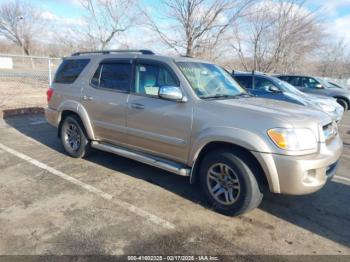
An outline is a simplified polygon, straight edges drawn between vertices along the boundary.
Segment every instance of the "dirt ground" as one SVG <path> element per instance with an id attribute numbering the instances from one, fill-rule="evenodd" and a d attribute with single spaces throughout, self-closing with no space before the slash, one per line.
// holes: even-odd
<path id="1" fill-rule="evenodd" d="M 46 98 L 46 91 L 49 85 L 44 82 L 38 82 L 32 83 L 27 81 L 11 81 L 1 80 L 0 85 L 0 111 L 6 109 L 22 108 L 35 107 L 46 107 L 47 103 Z"/>

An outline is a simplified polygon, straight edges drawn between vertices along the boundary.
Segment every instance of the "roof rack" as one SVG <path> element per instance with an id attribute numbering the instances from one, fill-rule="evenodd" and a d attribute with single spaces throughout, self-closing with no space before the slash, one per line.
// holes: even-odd
<path id="1" fill-rule="evenodd" d="M 119 50 L 107 50 L 89 51 L 77 52 L 72 54 L 71 56 L 77 56 L 87 54 L 103 54 L 120 53 L 140 53 L 146 55 L 153 55 L 155 54 L 153 51 L 144 49 L 139 50 L 135 50 L 131 49 L 130 50 L 126 49 L 125 50 L 121 49 Z"/>

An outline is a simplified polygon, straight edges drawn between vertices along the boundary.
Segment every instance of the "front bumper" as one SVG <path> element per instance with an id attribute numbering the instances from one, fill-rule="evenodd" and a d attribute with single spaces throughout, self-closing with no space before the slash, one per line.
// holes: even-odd
<path id="1" fill-rule="evenodd" d="M 344 109 L 342 107 L 338 107 L 330 116 L 331 116 L 331 118 L 337 122 L 340 122 L 342 118 L 344 113 Z"/>
<path id="2" fill-rule="evenodd" d="M 295 195 L 302 195 L 315 192 L 322 188 L 335 174 L 337 169 L 338 162 L 343 150 L 343 144 L 338 134 L 338 136 L 326 144 L 321 142 L 318 153 L 304 156 L 294 156 L 260 153 L 263 160 L 266 161 L 262 166 L 269 167 L 264 170 L 269 182 L 271 192 Z"/>

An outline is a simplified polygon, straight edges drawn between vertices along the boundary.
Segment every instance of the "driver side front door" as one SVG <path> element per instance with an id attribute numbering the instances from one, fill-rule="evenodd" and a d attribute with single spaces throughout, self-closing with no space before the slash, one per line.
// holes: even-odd
<path id="1" fill-rule="evenodd" d="M 158 91 L 160 86 L 180 86 L 180 83 L 175 74 L 168 66 L 159 63 L 141 60 L 137 60 L 135 67 L 135 74 L 134 85 L 130 94 L 128 102 L 127 123 L 127 133 L 129 145 L 134 149 L 165 158 L 168 158 L 183 163 L 187 161 L 191 130 L 192 120 L 192 102 L 179 102 L 162 99 L 158 97 Z"/>

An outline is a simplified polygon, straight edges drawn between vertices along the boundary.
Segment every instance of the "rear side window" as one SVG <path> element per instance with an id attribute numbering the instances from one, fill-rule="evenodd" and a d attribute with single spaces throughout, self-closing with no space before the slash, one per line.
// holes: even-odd
<path id="1" fill-rule="evenodd" d="M 287 76 L 278 76 L 276 77 L 284 81 L 289 82 L 289 77 Z"/>
<path id="2" fill-rule="evenodd" d="M 285 81 L 289 82 L 291 85 L 296 86 L 302 86 L 302 84 L 300 82 L 301 78 L 296 76 L 291 76 L 288 78 L 289 79 Z"/>
<path id="3" fill-rule="evenodd" d="M 130 88 L 132 71 L 132 65 L 129 63 L 104 63 L 100 64 L 93 77 L 91 81 L 91 84 L 98 88 L 102 88 L 125 92 L 129 92 Z"/>
<path id="4" fill-rule="evenodd" d="M 66 84 L 70 84 L 74 82 L 78 77 L 83 70 L 90 61 L 90 59 L 76 59 L 72 60 L 64 60 L 59 67 L 56 73 L 55 79 L 54 82 L 57 83 Z"/>
<path id="5" fill-rule="evenodd" d="M 247 89 L 251 89 L 252 87 L 252 77 L 250 76 L 234 76 L 234 79 L 243 87 Z"/>

